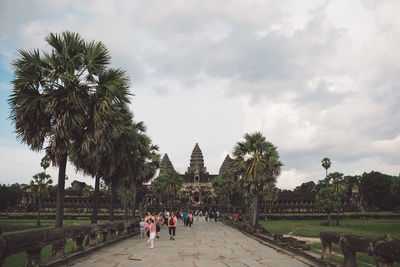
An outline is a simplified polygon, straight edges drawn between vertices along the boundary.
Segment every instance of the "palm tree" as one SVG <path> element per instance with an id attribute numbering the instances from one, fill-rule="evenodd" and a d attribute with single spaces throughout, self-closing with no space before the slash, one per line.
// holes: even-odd
<path id="1" fill-rule="evenodd" d="M 161 196 L 162 195 L 165 196 L 165 199 L 169 200 L 170 204 L 170 210 L 173 210 L 173 204 L 175 200 L 178 193 L 182 187 L 183 183 L 183 179 L 181 175 L 175 171 L 171 170 L 172 171 L 169 171 L 163 175 L 159 176 L 152 182 L 151 186 L 155 188 L 153 192 L 159 192 Z"/>
<path id="2" fill-rule="evenodd" d="M 344 177 L 342 173 L 336 172 L 333 173 L 330 173 L 328 177 L 327 178 L 329 179 L 332 186 L 332 187 L 338 196 L 339 195 L 341 199 L 343 185 L 344 181 Z M 341 206 L 341 202 L 340 200 L 340 204 L 337 208 L 337 214 L 336 221 L 336 225 L 339 225 L 339 215 Z"/>
<path id="3" fill-rule="evenodd" d="M 30 187 L 37 197 L 38 201 L 37 214 L 37 226 L 40 226 L 40 215 L 42 203 L 42 199 L 43 195 L 47 192 L 48 188 L 52 183 L 53 182 L 50 175 L 46 174 L 44 171 L 33 176 L 33 180 L 30 183 Z"/>
<path id="4" fill-rule="evenodd" d="M 128 80 L 123 70 L 107 68 L 110 61 L 109 52 L 101 42 L 85 42 L 78 33 L 64 32 L 60 34 L 49 34 L 45 39 L 52 51 L 41 53 L 37 50 L 28 51 L 20 50 L 19 57 L 13 64 L 15 70 L 13 83 L 13 92 L 8 100 L 11 107 L 11 118 L 15 124 L 17 137 L 24 143 L 28 144 L 31 149 L 37 151 L 42 150 L 45 143 L 49 145 L 45 149 L 52 164 L 59 167 L 57 194 L 56 228 L 63 225 L 65 174 L 68 156 L 74 143 L 80 140 L 82 150 L 87 149 L 90 142 L 100 136 L 104 128 L 104 122 L 115 115 L 109 104 L 115 102 L 128 102 Z M 82 136 L 82 129 L 87 129 L 87 135 Z M 92 119 L 96 121 L 93 123 L 87 123 Z"/>
<path id="5" fill-rule="evenodd" d="M 323 168 L 325 168 L 326 172 L 326 177 L 328 176 L 327 172 L 328 170 L 331 166 L 331 162 L 329 158 L 325 157 L 326 158 L 322 159 L 321 163 L 322 163 Z"/>
<path id="6" fill-rule="evenodd" d="M 233 175 L 226 172 L 225 172 L 215 178 L 212 182 L 212 186 L 215 192 L 217 193 L 221 196 L 225 196 L 227 200 L 226 202 L 227 206 L 227 211 L 229 214 L 230 210 L 230 200 L 237 186 L 237 183 Z"/>
<path id="7" fill-rule="evenodd" d="M 44 169 L 44 173 L 46 173 L 46 169 L 50 166 L 50 162 L 48 157 L 47 155 L 43 157 L 41 161 L 41 164 L 40 164 L 43 169 Z"/>
<path id="8" fill-rule="evenodd" d="M 261 132 L 256 132 L 252 134 L 245 133 L 243 141 L 238 142 L 234 148 L 233 155 L 233 166 L 232 164 L 233 171 L 239 178 L 239 186 L 253 197 L 252 202 L 253 206 L 252 210 L 252 225 L 255 229 L 258 224 L 258 211 L 259 193 L 262 192 L 265 186 L 270 183 L 274 183 L 277 177 L 280 173 L 282 164 L 279 159 L 279 154 L 276 147 L 265 139 Z"/>

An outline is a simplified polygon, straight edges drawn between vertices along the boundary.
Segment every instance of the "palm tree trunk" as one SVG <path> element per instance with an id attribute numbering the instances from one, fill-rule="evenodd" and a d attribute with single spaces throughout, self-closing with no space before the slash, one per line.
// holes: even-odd
<path id="1" fill-rule="evenodd" d="M 110 208 L 110 214 L 109 221 L 113 221 L 114 219 L 114 209 L 116 198 L 116 179 L 113 177 L 111 180 L 111 191 Z"/>
<path id="2" fill-rule="evenodd" d="M 67 153 L 65 153 L 61 158 L 59 164 L 58 184 L 57 188 L 57 192 L 56 213 L 56 220 L 55 227 L 62 227 L 63 225 L 64 205 L 64 197 L 65 179 L 67 160 Z"/>
<path id="3" fill-rule="evenodd" d="M 253 213 L 252 224 L 253 228 L 256 228 L 258 224 L 258 192 L 255 192 L 253 198 Z"/>
<path id="4" fill-rule="evenodd" d="M 99 205 L 100 184 L 100 177 L 97 175 L 96 174 L 95 181 L 94 199 L 94 201 L 93 206 L 91 223 L 96 224 L 97 222 L 98 211 Z"/>
<path id="5" fill-rule="evenodd" d="M 37 226 L 40 226 L 40 219 L 41 203 L 41 198 L 39 195 L 38 199 L 38 203 L 37 218 Z"/>

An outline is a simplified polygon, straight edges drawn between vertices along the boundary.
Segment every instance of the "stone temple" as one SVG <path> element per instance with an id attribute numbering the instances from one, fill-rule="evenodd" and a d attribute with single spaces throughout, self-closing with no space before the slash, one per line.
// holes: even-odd
<path id="1" fill-rule="evenodd" d="M 186 172 L 182 175 L 184 182 L 183 186 L 179 194 L 181 202 L 181 204 L 188 205 L 186 204 L 201 205 L 206 205 L 215 204 L 215 200 L 216 196 L 212 187 L 211 183 L 214 178 L 218 176 L 218 174 L 209 174 L 204 164 L 204 160 L 203 155 L 198 143 L 196 143 L 192 152 L 189 165 Z M 169 171 L 174 169 L 173 165 L 169 158 L 167 154 L 165 154 L 161 162 L 160 171 L 160 175 L 164 174 Z M 220 172 L 226 169 L 227 160 L 226 158 L 221 167 Z"/>

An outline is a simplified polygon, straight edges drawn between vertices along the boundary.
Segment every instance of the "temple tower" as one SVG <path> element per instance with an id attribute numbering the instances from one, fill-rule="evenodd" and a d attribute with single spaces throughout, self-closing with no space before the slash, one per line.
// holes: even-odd
<path id="1" fill-rule="evenodd" d="M 171 161 L 170 160 L 166 152 L 164 156 L 162 159 L 160 166 L 160 175 L 162 175 L 168 172 L 169 171 L 174 170 L 174 168 Z"/>
<path id="2" fill-rule="evenodd" d="M 229 167 L 230 167 L 229 165 L 231 160 L 232 160 L 229 155 L 228 153 L 224 160 L 221 166 L 219 171 L 219 175 L 220 175 L 229 171 Z"/>
<path id="3" fill-rule="evenodd" d="M 199 143 L 196 143 L 191 155 L 190 164 L 185 175 L 186 178 L 188 182 L 208 182 L 209 180 L 209 175 L 204 164 L 204 159 L 200 148 L 198 144 Z"/>

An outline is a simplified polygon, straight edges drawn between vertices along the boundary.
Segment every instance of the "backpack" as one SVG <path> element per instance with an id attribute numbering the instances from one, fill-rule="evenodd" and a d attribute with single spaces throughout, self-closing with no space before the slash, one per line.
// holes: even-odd
<path id="1" fill-rule="evenodd" d="M 174 218 L 172 217 L 169 218 L 169 223 L 167 223 L 171 226 L 174 226 L 175 222 L 174 223 Z"/>

